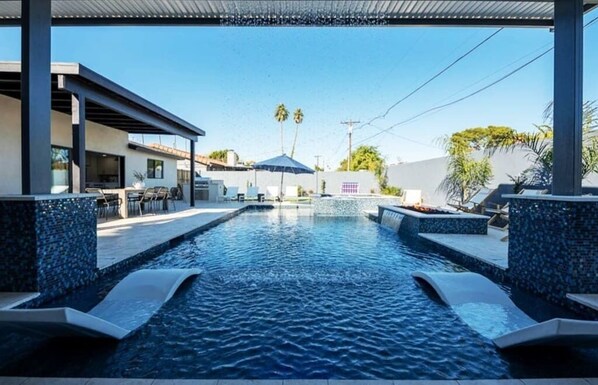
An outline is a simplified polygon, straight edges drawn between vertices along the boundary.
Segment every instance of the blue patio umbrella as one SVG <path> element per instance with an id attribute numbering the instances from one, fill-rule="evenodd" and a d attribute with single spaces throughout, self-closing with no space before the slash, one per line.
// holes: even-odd
<path id="1" fill-rule="evenodd" d="M 252 166 L 256 170 L 265 170 L 273 172 L 282 172 L 280 189 L 279 196 L 280 198 L 282 195 L 283 181 L 284 173 L 303 174 L 313 174 L 315 171 L 299 162 L 291 158 L 285 154 L 266 160 L 256 163 Z"/>
<path id="2" fill-rule="evenodd" d="M 273 158 L 255 163 L 253 166 L 254 169 L 261 170 L 265 170 L 273 172 L 280 172 L 296 174 L 313 174 L 315 171 L 299 162 L 291 158 L 285 154 Z"/>

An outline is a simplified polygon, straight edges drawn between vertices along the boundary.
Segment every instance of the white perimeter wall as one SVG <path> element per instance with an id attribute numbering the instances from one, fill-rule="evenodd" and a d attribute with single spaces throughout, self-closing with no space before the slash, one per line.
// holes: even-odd
<path id="1" fill-rule="evenodd" d="M 102 153 L 125 156 L 125 186 L 131 186 L 134 180 L 133 171 L 140 171 L 145 172 L 147 168 L 147 159 L 164 160 L 164 179 L 146 179 L 146 186 L 151 187 L 158 185 L 171 187 L 177 184 L 176 167 L 176 159 L 140 152 L 128 148 L 128 133 L 102 125 L 87 121 L 86 126 L 86 150 Z M 21 123 L 20 100 L 0 95 L 0 194 L 21 194 Z M 52 145 L 72 148 L 71 121 L 72 116 L 52 110 Z"/>
<path id="2" fill-rule="evenodd" d="M 442 206 L 446 204 L 446 194 L 438 188 L 446 174 L 448 159 L 447 157 L 442 157 L 416 162 L 388 166 L 388 181 L 390 185 L 396 186 L 406 189 L 417 189 L 422 190 L 423 199 L 425 203 Z M 510 152 L 497 152 L 491 158 L 492 169 L 494 177 L 487 187 L 495 188 L 500 184 L 513 184 L 508 175 L 516 176 L 532 165 L 526 156 L 526 152 L 520 149 Z M 594 174 L 584 180 L 584 186 L 598 186 L 598 175 Z M 484 155 L 481 151 L 473 155 L 479 159 Z"/>
<path id="3" fill-rule="evenodd" d="M 374 174 L 368 171 L 350 172 L 342 172 L 318 172 L 318 187 L 316 190 L 316 174 L 301 174 L 297 175 L 285 173 L 283 193 L 287 186 L 302 186 L 305 191 L 311 190 L 315 192 L 320 192 L 321 181 L 326 180 L 326 193 L 333 194 L 339 194 L 342 182 L 355 182 L 359 183 L 359 193 L 364 194 L 370 194 L 372 189 L 376 192 L 379 192 L 378 182 Z M 265 193 L 267 186 L 280 186 L 281 174 L 277 172 L 259 171 L 249 170 L 251 171 L 201 171 L 202 177 L 208 177 L 217 180 L 223 180 L 226 187 L 238 185 L 240 193 L 246 193 L 248 184 L 251 184 L 259 187 L 259 191 Z"/>

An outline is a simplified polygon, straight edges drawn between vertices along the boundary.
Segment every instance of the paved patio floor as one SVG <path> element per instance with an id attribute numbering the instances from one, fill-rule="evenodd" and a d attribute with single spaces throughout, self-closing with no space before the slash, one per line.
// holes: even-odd
<path id="1" fill-rule="evenodd" d="M 508 242 L 500 240 L 506 236 L 506 232 L 490 228 L 487 235 L 455 234 L 419 234 L 419 236 L 428 240 L 456 251 L 470 256 L 496 266 L 502 269 L 508 268 Z"/>
<path id="2" fill-rule="evenodd" d="M 193 208 L 181 202 L 177 202 L 177 211 L 172 211 L 168 213 L 149 214 L 125 219 L 111 220 L 104 222 L 100 220 L 97 227 L 97 252 L 99 269 L 104 269 L 138 254 L 206 225 L 219 220 L 226 216 L 243 208 L 244 204 L 235 202 L 219 203 L 202 203 Z"/>

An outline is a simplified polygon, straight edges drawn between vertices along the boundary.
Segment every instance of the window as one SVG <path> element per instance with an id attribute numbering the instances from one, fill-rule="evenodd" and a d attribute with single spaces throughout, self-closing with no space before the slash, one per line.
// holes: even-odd
<path id="1" fill-rule="evenodd" d="M 51 151 L 51 172 L 52 180 L 51 193 L 66 193 L 69 191 L 70 179 L 70 150 L 67 148 L 52 146 Z"/>
<path id="2" fill-rule="evenodd" d="M 154 179 L 162 179 L 164 178 L 163 171 L 163 161 L 161 160 L 148 159 L 147 164 L 147 178 Z"/>

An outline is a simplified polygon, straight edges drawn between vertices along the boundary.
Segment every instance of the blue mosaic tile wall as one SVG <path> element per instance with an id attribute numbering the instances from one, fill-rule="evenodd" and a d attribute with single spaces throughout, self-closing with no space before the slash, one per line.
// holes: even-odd
<path id="1" fill-rule="evenodd" d="M 51 299 L 95 279 L 97 264 L 96 201 L 95 197 L 72 197 L 64 199 L 32 200 L 0 200 L 0 276 L 0 291 L 31 291 L 40 292 L 43 299 Z"/>
<path id="2" fill-rule="evenodd" d="M 430 218 L 404 215 L 398 230 L 399 233 L 415 237 L 420 233 L 464 234 L 487 234 L 487 225 L 489 218 L 485 217 L 475 218 L 461 218 L 448 216 L 443 218 L 429 217 Z M 387 208 L 380 206 L 378 216 L 381 220 L 383 213 Z"/>
<path id="3" fill-rule="evenodd" d="M 512 280 L 517 286 L 542 296 L 551 301 L 571 308 L 572 303 L 564 296 L 568 293 L 598 293 L 598 202 L 573 202 L 549 200 L 512 199 L 510 206 L 509 252 L 509 274 Z"/>
<path id="4" fill-rule="evenodd" d="M 319 198 L 313 199 L 313 210 L 315 216 L 362 216 L 364 210 L 377 210 L 379 205 L 396 205 L 400 203 L 400 198 L 376 196 L 364 196 L 360 197 L 344 196 L 334 196 L 336 197 Z"/>

